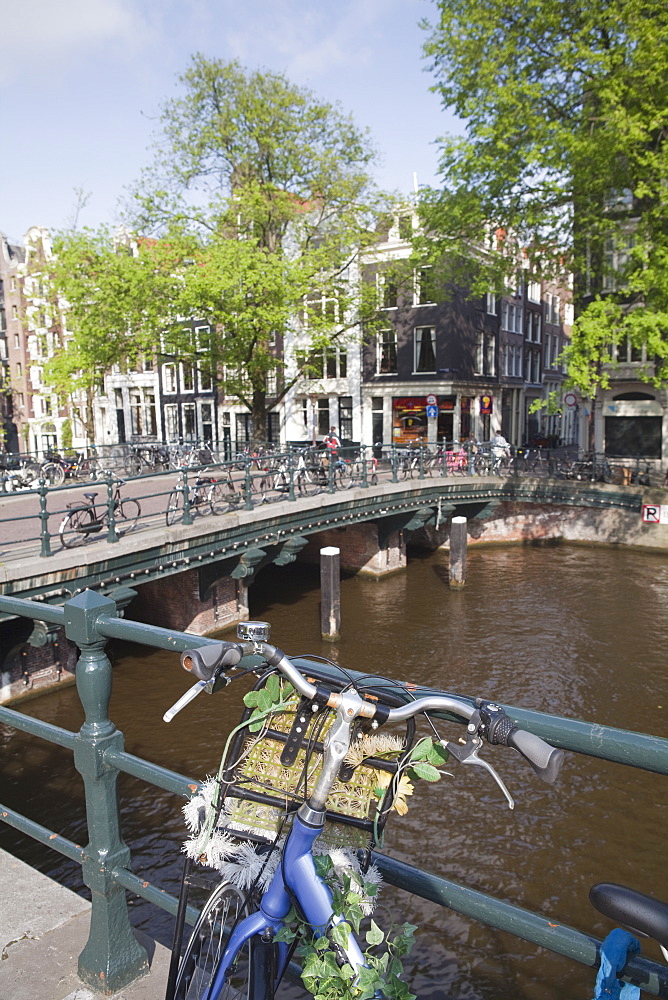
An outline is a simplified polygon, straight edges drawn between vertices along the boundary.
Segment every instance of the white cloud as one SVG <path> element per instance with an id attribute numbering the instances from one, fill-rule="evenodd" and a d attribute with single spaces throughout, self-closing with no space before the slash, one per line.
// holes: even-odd
<path id="1" fill-rule="evenodd" d="M 41 68 L 51 70 L 57 65 L 63 67 L 63 61 L 77 53 L 105 44 L 118 43 L 134 48 L 145 33 L 145 22 L 130 0 L 19 0 L 0 0 L 0 21 L 2 28 L 0 47 L 0 75 L 6 80 Z"/>

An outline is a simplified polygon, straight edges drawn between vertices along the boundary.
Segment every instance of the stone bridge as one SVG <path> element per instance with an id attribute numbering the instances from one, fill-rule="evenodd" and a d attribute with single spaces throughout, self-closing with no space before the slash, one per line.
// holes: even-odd
<path id="1" fill-rule="evenodd" d="M 321 546 L 335 544 L 341 551 L 342 569 L 380 576 L 406 567 L 406 542 L 434 549 L 448 543 L 450 519 L 455 514 L 469 518 L 469 543 L 543 542 L 561 540 L 589 543 L 625 544 L 655 548 L 668 547 L 668 525 L 642 523 L 642 505 L 668 499 L 666 490 L 547 479 L 466 477 L 405 481 L 274 503 L 217 517 L 197 518 L 191 526 L 142 525 L 114 545 L 99 539 L 82 548 L 60 551 L 48 558 L 15 556 L 0 565 L 0 589 L 4 595 L 30 598 L 58 604 L 87 587 L 113 597 L 122 610 L 132 601 L 129 617 L 147 623 L 201 634 L 224 628 L 248 615 L 248 589 L 257 573 L 268 564 L 286 565 L 296 560 L 317 562 Z M 24 636 L 25 623 L 6 619 L 0 626 L 9 652 L 2 667 L 0 701 L 8 701 L 42 678 L 45 684 L 69 674 L 74 655 L 57 631 L 45 625 Z"/>

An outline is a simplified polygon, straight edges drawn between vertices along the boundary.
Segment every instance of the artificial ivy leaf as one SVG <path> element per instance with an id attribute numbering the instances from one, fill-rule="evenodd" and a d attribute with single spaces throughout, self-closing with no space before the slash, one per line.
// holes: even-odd
<path id="1" fill-rule="evenodd" d="M 321 936 L 314 941 L 313 946 L 316 950 L 320 952 L 325 951 L 329 948 L 329 941 L 325 936 Z"/>
<path id="2" fill-rule="evenodd" d="M 385 940 L 385 935 L 381 928 L 376 924 L 374 920 L 371 920 L 370 928 L 366 933 L 366 940 L 369 945 L 374 946 L 381 944 Z"/>
<path id="3" fill-rule="evenodd" d="M 296 938 L 296 931 L 285 924 L 274 936 L 274 941 L 279 942 L 291 943 Z"/>
<path id="4" fill-rule="evenodd" d="M 332 941 L 345 950 L 348 946 L 351 930 L 350 926 L 347 922 L 343 921 L 334 925 L 330 928 L 329 935 Z"/>

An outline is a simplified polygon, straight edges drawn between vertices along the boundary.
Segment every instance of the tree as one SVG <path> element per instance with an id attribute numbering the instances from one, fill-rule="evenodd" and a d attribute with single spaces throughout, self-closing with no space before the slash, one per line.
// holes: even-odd
<path id="1" fill-rule="evenodd" d="M 44 381 L 61 399 L 66 400 L 84 427 L 89 441 L 94 441 L 93 399 L 103 386 L 104 377 L 116 365 L 126 369 L 135 366 L 141 354 L 154 354 L 157 332 L 172 319 L 170 311 L 174 303 L 174 275 L 166 275 L 156 263 L 150 245 L 130 245 L 103 226 L 100 230 L 67 231 L 58 235 L 54 242 L 54 255 L 50 265 L 54 297 L 64 318 L 64 328 L 58 332 L 59 345 L 44 366 Z"/>
<path id="2" fill-rule="evenodd" d="M 436 240 L 431 252 L 447 256 L 454 271 L 475 271 L 474 290 L 498 286 L 524 261 L 534 273 L 550 277 L 570 270 L 574 275 L 575 326 L 567 357 L 569 381 L 589 397 L 606 381 L 612 343 L 629 337 L 635 346 L 645 345 L 657 362 L 644 376 L 658 383 L 668 380 L 668 142 L 668 9 L 662 0 L 568 0 L 530 0 L 518 6 L 499 0 L 438 0 L 439 18 L 425 47 L 445 106 L 454 109 L 466 124 L 466 135 L 442 140 L 442 189 L 423 192 L 422 211 L 426 229 Z M 489 247 L 492 235 L 495 253 L 471 255 L 471 248 Z"/>
<path id="3" fill-rule="evenodd" d="M 307 369 L 317 351 L 347 337 L 364 322 L 372 322 L 378 304 L 359 278 L 359 258 L 374 241 L 374 220 L 383 203 L 368 174 L 375 155 L 368 136 L 335 106 L 318 101 L 311 92 L 292 85 L 282 75 L 245 71 L 237 62 L 225 63 L 197 55 L 180 81 L 185 93 L 164 106 L 155 160 L 135 189 L 130 216 L 135 230 L 158 238 L 152 252 L 154 263 L 162 248 L 161 280 L 175 274 L 171 315 L 208 321 L 212 330 L 209 349 L 213 373 L 225 370 L 225 392 L 238 396 L 252 412 L 253 440 L 265 440 L 267 413 Z M 301 337 L 304 360 L 288 381 L 283 349 L 286 335 Z M 168 339 L 175 354 L 194 350 L 175 321 Z"/>

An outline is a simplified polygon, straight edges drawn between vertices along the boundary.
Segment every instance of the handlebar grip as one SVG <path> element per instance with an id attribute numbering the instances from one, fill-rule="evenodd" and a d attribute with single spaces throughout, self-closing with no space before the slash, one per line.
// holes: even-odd
<path id="1" fill-rule="evenodd" d="M 185 670 L 191 673 L 200 680 L 209 681 L 219 668 L 238 664 L 242 657 L 243 652 L 239 644 L 231 642 L 222 641 L 212 644 L 184 651 L 181 656 L 181 664 Z"/>
<path id="2" fill-rule="evenodd" d="M 506 740 L 507 744 L 517 750 L 530 764 L 539 777 L 548 783 L 554 783 L 559 775 L 564 758 L 563 750 L 553 747 L 534 734 L 525 730 L 513 728 L 508 735 Z"/>

